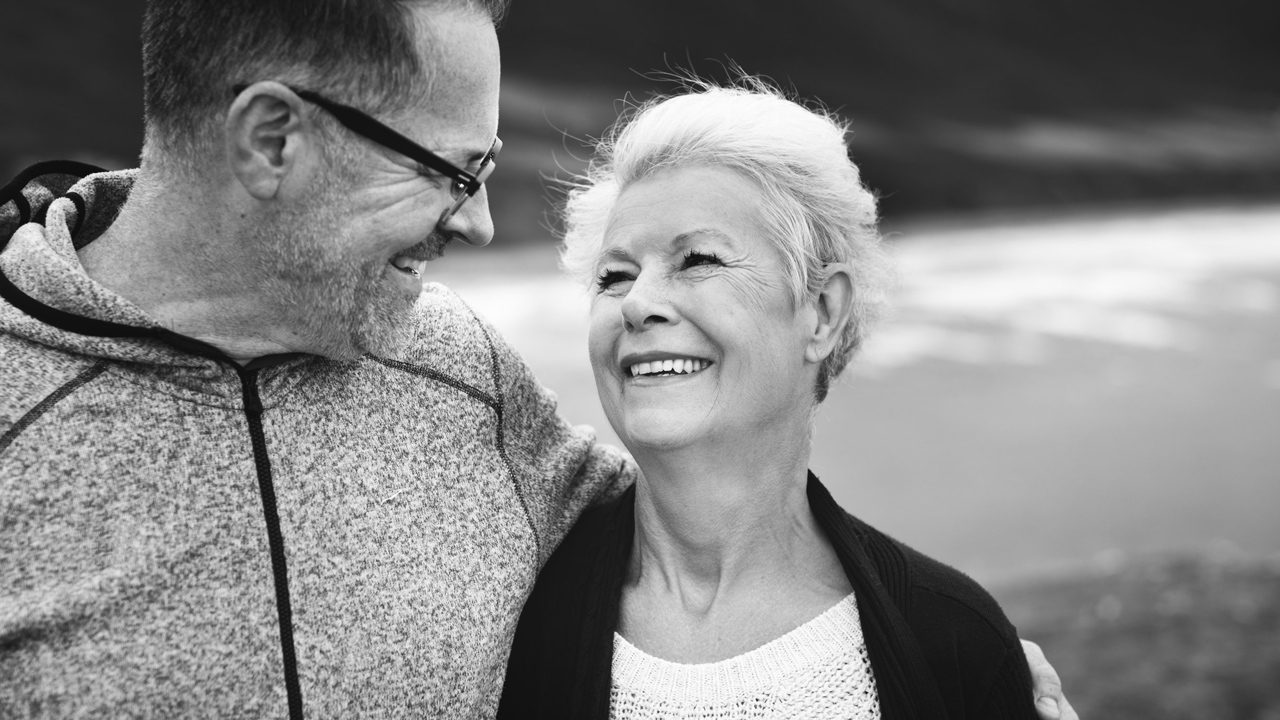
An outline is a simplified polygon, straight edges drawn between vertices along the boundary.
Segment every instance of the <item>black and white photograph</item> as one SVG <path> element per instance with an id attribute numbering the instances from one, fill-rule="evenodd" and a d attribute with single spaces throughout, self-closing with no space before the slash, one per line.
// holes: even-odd
<path id="1" fill-rule="evenodd" d="M 319 718 L 809 720 L 1280 720 L 1280 32 L 1280 4 L 1250 0 L 793 0 L 537 0 L 49 0 L 8 3 L 0 18 L 0 595 L 0 718 Z"/>

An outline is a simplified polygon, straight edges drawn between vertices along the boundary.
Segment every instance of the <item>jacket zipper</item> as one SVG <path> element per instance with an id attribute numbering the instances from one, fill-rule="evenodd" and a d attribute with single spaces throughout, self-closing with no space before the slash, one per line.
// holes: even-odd
<path id="1" fill-rule="evenodd" d="M 268 538 L 274 578 L 282 657 L 290 720 L 302 720 L 304 716 L 293 634 L 292 614 L 284 542 L 281 530 L 269 456 L 267 452 L 262 422 L 263 408 L 258 389 L 258 368 L 237 367 L 241 379 L 245 412 L 249 428 Z"/>

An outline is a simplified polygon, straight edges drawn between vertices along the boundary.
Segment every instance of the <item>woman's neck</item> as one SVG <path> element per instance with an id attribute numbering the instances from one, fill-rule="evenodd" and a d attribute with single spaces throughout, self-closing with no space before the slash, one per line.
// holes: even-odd
<path id="1" fill-rule="evenodd" d="M 644 476 L 637 486 L 635 511 L 636 531 L 624 591 L 621 631 L 635 644 L 664 658 L 683 661 L 703 661 L 742 652 L 780 635 L 819 614 L 850 591 L 833 549 L 815 522 L 807 501 L 807 442 L 777 442 L 768 447 L 726 449 L 688 448 L 654 454 L 636 453 Z M 804 452 L 784 452 L 786 448 L 805 448 Z"/>
<path id="2" fill-rule="evenodd" d="M 803 467 L 740 467 L 736 464 L 691 462 L 677 469 L 666 463 L 659 471 L 649 463 L 637 488 L 636 511 L 636 546 L 641 564 L 632 571 L 649 570 L 649 564 L 661 572 L 675 572 L 693 583 L 731 582 L 747 568 L 757 572 L 770 560 L 792 548 L 812 523 L 805 495 L 805 471 Z"/>

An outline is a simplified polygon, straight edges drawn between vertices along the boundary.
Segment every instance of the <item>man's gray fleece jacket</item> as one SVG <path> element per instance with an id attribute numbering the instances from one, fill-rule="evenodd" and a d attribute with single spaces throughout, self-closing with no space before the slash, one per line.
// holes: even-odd
<path id="1" fill-rule="evenodd" d="M 309 356 L 272 357 L 241 367 L 217 357 L 216 351 L 163 330 L 139 309 L 86 276 L 75 252 L 109 225 L 132 184 L 132 172 L 92 175 L 62 193 L 74 178 L 26 185 L 23 197 L 0 208 L 0 267 L 5 293 L 0 314 L 0 717 L 487 717 L 494 714 L 514 627 L 536 573 L 586 504 L 631 482 L 634 471 L 618 451 L 597 445 L 589 431 L 569 428 L 519 357 L 450 290 L 431 285 L 419 304 L 415 341 L 403 356 L 340 364 Z M 56 311 L 15 308 L 22 294 Z"/>

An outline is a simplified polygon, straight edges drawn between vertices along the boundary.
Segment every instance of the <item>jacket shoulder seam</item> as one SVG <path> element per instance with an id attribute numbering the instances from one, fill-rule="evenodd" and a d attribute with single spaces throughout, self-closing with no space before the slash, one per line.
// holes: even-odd
<path id="1" fill-rule="evenodd" d="M 415 364 L 376 356 L 368 354 L 369 358 L 386 367 L 429 379 L 453 388 L 478 400 L 496 411 L 501 404 L 498 398 L 462 380 L 429 366 Z"/>
<path id="2" fill-rule="evenodd" d="M 484 337 L 490 357 L 491 373 L 495 391 L 496 433 L 496 443 L 499 454 L 507 470 L 512 487 L 516 494 L 534 541 L 536 556 L 541 562 L 543 556 L 542 541 L 531 513 L 528 500 L 522 487 L 506 446 L 506 431 L 505 427 L 506 407 L 503 391 L 501 367 L 496 347 L 489 331 L 469 304 L 462 302 L 463 307 L 467 310 L 476 326 Z"/>
<path id="3" fill-rule="evenodd" d="M 0 438 L 0 453 L 4 453 L 22 433 L 55 406 L 74 392 L 99 376 L 107 369 L 108 363 L 104 360 L 99 360 L 57 388 L 20 417 Z"/>

